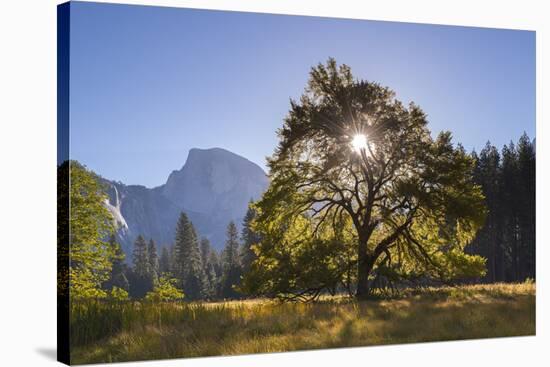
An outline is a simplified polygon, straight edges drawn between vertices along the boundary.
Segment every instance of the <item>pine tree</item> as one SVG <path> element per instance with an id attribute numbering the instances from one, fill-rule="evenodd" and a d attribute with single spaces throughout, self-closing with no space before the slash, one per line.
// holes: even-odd
<path id="1" fill-rule="evenodd" d="M 170 272 L 174 275 L 179 273 L 178 265 L 176 261 L 177 257 L 177 253 L 176 255 L 177 250 L 175 245 L 176 244 L 172 245 L 169 251 L 170 251 Z"/>
<path id="2" fill-rule="evenodd" d="M 227 225 L 226 236 L 226 241 L 223 256 L 223 261 L 226 268 L 236 267 L 240 266 L 238 252 L 239 248 L 238 233 L 235 223 L 232 221 Z"/>
<path id="3" fill-rule="evenodd" d="M 182 212 L 179 218 L 176 228 L 176 234 L 174 250 L 174 274 L 180 283 L 182 288 L 188 299 L 193 300 L 204 298 L 205 293 L 204 289 L 205 277 L 202 267 L 199 246 L 195 229 L 193 225 L 189 220 L 186 214 Z"/>
<path id="4" fill-rule="evenodd" d="M 203 237 L 201 240 L 200 245 L 201 261 L 203 272 L 205 275 L 205 297 L 212 298 L 216 296 L 217 288 L 217 280 L 215 272 L 211 263 L 210 265 L 210 255 L 212 251 L 209 239 Z"/>
<path id="5" fill-rule="evenodd" d="M 170 256 L 171 251 L 165 246 L 163 246 L 161 251 L 161 255 L 159 261 L 159 272 L 161 275 L 169 273 L 171 270 L 171 254 Z"/>
<path id="6" fill-rule="evenodd" d="M 208 264 L 208 269 L 206 274 L 210 282 L 212 297 L 217 298 L 221 297 L 221 286 L 222 268 L 219 255 L 213 248 L 209 255 Z"/>
<path id="7" fill-rule="evenodd" d="M 519 280 L 519 231 L 517 214 L 518 212 L 518 197 L 517 197 L 518 183 L 517 154 L 514 142 L 510 142 L 509 145 L 505 145 L 502 150 L 501 183 L 501 213 L 503 224 L 503 228 L 502 232 L 504 245 L 507 253 L 506 272 L 506 280 L 511 281 Z"/>
<path id="8" fill-rule="evenodd" d="M 130 284 L 130 293 L 133 298 L 143 298 L 147 292 L 151 291 L 153 287 L 153 280 L 152 272 L 149 260 L 147 244 L 142 235 L 138 235 L 134 244 L 133 255 L 133 266 Z"/>
<path id="9" fill-rule="evenodd" d="M 254 231 L 252 227 L 253 220 L 255 219 L 257 215 L 256 211 L 253 207 L 250 201 L 249 206 L 243 221 L 243 225 L 241 235 L 242 245 L 240 254 L 241 256 L 241 261 L 242 269 L 243 273 L 247 273 L 252 263 L 256 259 L 256 255 L 252 249 L 252 246 L 260 242 L 260 238 L 259 234 Z"/>
<path id="10" fill-rule="evenodd" d="M 220 278 L 222 274 L 222 266 L 219 254 L 214 250 L 212 250 L 209 257 L 209 264 L 211 264 L 212 265 L 214 270 L 217 277 Z"/>
<path id="11" fill-rule="evenodd" d="M 211 250 L 211 246 L 210 242 L 207 238 L 203 237 L 200 242 L 200 247 L 201 261 L 203 269 L 205 270 L 207 265 Z"/>
<path id="12" fill-rule="evenodd" d="M 148 256 L 149 264 L 151 275 L 154 281 L 158 278 L 159 274 L 159 262 L 158 258 L 156 245 L 153 239 L 150 239 L 148 247 Z"/>
<path id="13" fill-rule="evenodd" d="M 142 235 L 138 235 L 134 243 L 133 256 L 133 272 L 138 276 L 146 277 L 150 272 L 150 265 L 148 257 L 148 253 L 147 244 L 145 240 Z"/>
<path id="14" fill-rule="evenodd" d="M 111 290 L 115 287 L 122 289 L 129 292 L 129 282 L 126 274 L 127 272 L 127 268 L 125 262 L 125 255 L 120 246 L 116 241 L 115 235 L 114 234 L 110 236 L 109 242 L 114 249 L 114 255 L 112 263 L 112 267 L 111 276 L 109 280 L 105 285 L 105 289 Z"/>
<path id="15" fill-rule="evenodd" d="M 476 163 L 476 168 L 474 172 L 476 182 L 481 185 L 485 198 L 485 202 L 488 207 L 488 214 L 484 225 L 477 235 L 478 242 L 484 243 L 479 249 L 479 253 L 486 258 L 487 273 L 485 277 L 489 282 L 504 281 L 503 253 L 503 249 L 501 245 L 501 218 L 499 209 L 500 201 L 500 192 L 499 188 L 500 172 L 500 155 L 496 147 L 489 142 L 487 142 Z"/>
<path id="16" fill-rule="evenodd" d="M 536 240 L 535 235 L 536 214 L 535 205 L 535 171 L 536 167 L 535 154 L 535 149 L 533 144 L 525 132 L 520 138 L 517 145 L 517 151 L 518 189 L 518 212 L 519 236 L 520 246 L 519 261 L 520 267 L 518 271 L 521 280 L 528 278 L 535 279 L 535 244 Z"/>
<path id="17" fill-rule="evenodd" d="M 240 278 L 242 271 L 239 256 L 239 249 L 238 232 L 235 224 L 232 220 L 227 227 L 226 237 L 226 242 L 223 254 L 222 265 L 221 294 L 222 298 L 236 298 L 241 295 L 234 289 L 240 284 Z"/>

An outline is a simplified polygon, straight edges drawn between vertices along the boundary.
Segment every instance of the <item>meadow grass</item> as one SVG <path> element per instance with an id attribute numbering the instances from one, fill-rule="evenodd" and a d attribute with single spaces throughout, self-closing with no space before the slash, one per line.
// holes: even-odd
<path id="1" fill-rule="evenodd" d="M 76 364 L 171 358 L 275 352 L 311 349 L 360 346 L 529 335 L 535 334 L 535 285 L 531 283 L 516 284 L 498 284 L 406 290 L 399 298 L 373 301 L 357 301 L 342 297 L 325 297 L 314 303 L 280 303 L 269 300 L 251 300 L 209 303 L 164 303 L 158 304 L 133 302 L 119 303 L 90 302 L 73 304 L 71 310 L 71 361 Z"/>

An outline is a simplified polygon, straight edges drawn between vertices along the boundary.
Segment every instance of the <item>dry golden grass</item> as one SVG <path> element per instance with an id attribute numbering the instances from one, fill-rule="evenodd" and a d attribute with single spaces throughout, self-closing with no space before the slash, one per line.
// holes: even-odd
<path id="1" fill-rule="evenodd" d="M 199 304 L 150 304 L 128 303 L 115 305 L 103 304 L 74 305 L 71 322 L 73 352 L 70 360 L 76 364 L 137 360 L 276 352 L 297 350 L 435 341 L 512 336 L 533 335 L 535 331 L 535 284 L 524 283 L 435 288 L 405 292 L 403 298 L 375 301 L 356 301 L 341 297 L 326 297 L 317 303 L 307 304 L 281 304 L 267 300 L 253 300 Z"/>

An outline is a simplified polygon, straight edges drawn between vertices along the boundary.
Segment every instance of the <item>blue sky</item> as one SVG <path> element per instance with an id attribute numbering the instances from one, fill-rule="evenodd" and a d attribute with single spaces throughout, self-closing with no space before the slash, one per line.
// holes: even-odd
<path id="1" fill-rule="evenodd" d="M 182 168 L 190 148 L 222 147 L 245 157 L 265 168 L 265 157 L 271 155 L 277 143 L 276 132 L 289 109 L 289 98 L 298 98 L 303 91 L 311 67 L 333 56 L 340 63 L 348 64 L 357 78 L 378 82 L 395 90 L 399 99 L 406 103 L 413 100 L 427 113 L 432 134 L 447 130 L 468 149 L 481 149 L 488 139 L 499 147 L 517 138 L 525 131 L 533 138 L 535 134 L 535 32 L 325 18 L 195 10 L 186 9 L 73 2 L 71 6 L 71 52 L 70 81 L 71 157 L 80 161 L 106 178 L 152 187 L 163 184 L 171 170 Z"/>

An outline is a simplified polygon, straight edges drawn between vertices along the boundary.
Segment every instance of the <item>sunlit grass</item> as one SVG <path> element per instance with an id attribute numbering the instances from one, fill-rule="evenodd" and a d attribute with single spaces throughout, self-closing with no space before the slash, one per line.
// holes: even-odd
<path id="1" fill-rule="evenodd" d="M 309 304 L 282 304 L 268 300 L 252 300 L 198 304 L 173 303 L 157 304 L 126 303 L 120 304 L 91 303 L 84 305 L 73 305 L 71 323 L 72 363 L 91 363 L 135 360 L 274 352 L 310 349 L 494 337 L 529 335 L 535 334 L 535 285 L 531 283 L 515 284 L 503 284 L 437 288 L 428 288 L 421 291 L 408 291 L 400 298 L 375 301 L 356 301 L 341 297 L 324 297 L 320 302 Z"/>

